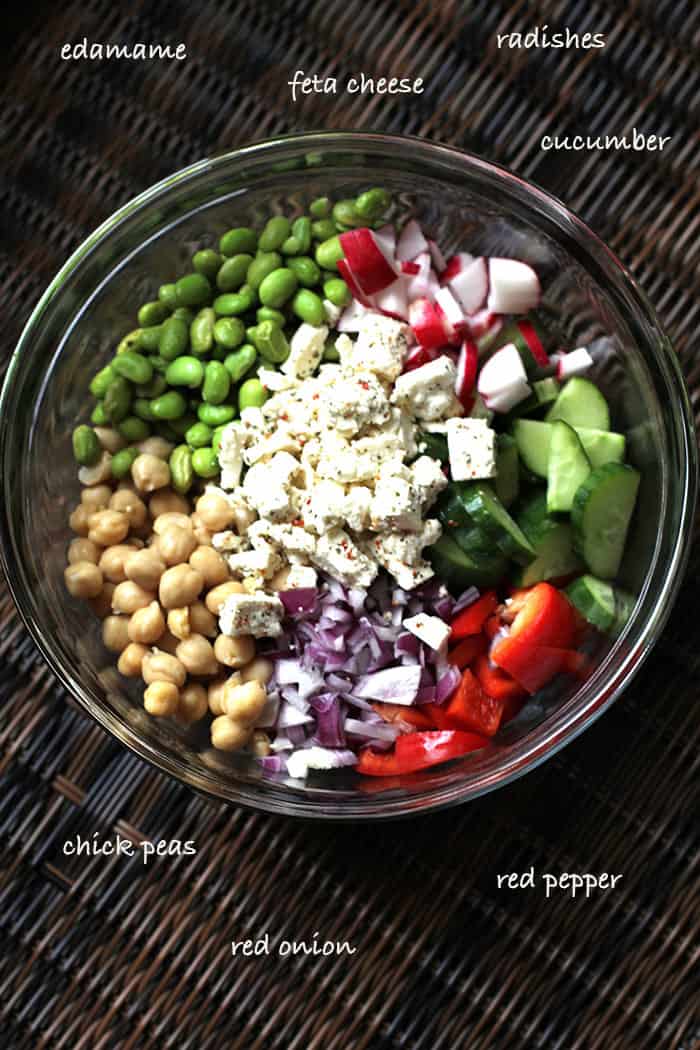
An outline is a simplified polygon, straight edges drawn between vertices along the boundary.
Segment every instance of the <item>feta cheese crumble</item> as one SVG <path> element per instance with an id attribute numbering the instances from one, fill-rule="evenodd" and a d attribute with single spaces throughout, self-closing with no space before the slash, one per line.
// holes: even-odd
<path id="1" fill-rule="evenodd" d="M 450 635 L 450 626 L 437 616 L 421 614 L 403 620 L 403 626 L 416 637 L 434 650 L 440 650 L 446 646 Z"/>
<path id="2" fill-rule="evenodd" d="M 452 418 L 447 421 L 446 428 L 450 469 L 453 480 L 460 481 L 488 478 L 495 476 L 496 472 L 495 445 L 495 433 L 484 419 L 466 419 Z"/>

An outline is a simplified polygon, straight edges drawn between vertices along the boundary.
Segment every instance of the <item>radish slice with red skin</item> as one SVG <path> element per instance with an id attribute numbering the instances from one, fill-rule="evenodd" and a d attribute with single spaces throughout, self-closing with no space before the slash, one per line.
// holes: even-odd
<path id="1" fill-rule="evenodd" d="M 396 258 L 400 261 L 406 261 L 414 259 L 420 254 L 424 252 L 428 252 L 429 247 L 426 239 L 419 225 L 416 220 L 412 219 L 407 222 L 398 239 L 396 246 Z"/>
<path id="2" fill-rule="evenodd" d="M 516 324 L 531 353 L 537 365 L 541 368 L 545 369 L 549 368 L 551 364 L 550 360 L 534 327 L 530 321 L 522 320 Z"/>
<path id="3" fill-rule="evenodd" d="M 487 303 L 488 309 L 496 313 L 515 314 L 526 313 L 540 303 L 541 291 L 539 279 L 533 268 L 526 263 L 517 260 L 505 258 L 490 258 L 489 263 L 489 293 Z"/>
<path id="4" fill-rule="evenodd" d="M 558 380 L 562 381 L 581 374 L 587 371 L 593 364 L 593 360 L 589 352 L 586 348 L 578 348 L 569 353 L 561 353 L 556 356 L 556 376 Z"/>
<path id="5" fill-rule="evenodd" d="M 511 395 L 516 397 L 512 404 L 515 404 L 530 392 L 524 365 L 515 344 L 511 343 L 499 349 L 482 367 L 478 379 L 478 391 L 484 399 L 488 407 L 500 411 L 506 411 L 501 407 L 496 408 L 496 402 L 506 402 Z"/>
<path id="6" fill-rule="evenodd" d="M 503 318 L 485 308 L 476 313 L 467 316 L 467 327 L 471 335 L 475 338 L 479 338 L 490 332 L 497 333 L 503 326 Z"/>
<path id="7" fill-rule="evenodd" d="M 416 275 L 420 273 L 420 266 L 417 262 L 413 261 L 405 261 L 401 263 L 401 267 L 402 273 L 412 275 Z"/>
<path id="8" fill-rule="evenodd" d="M 365 295 L 370 296 L 383 289 L 395 281 L 397 276 L 396 270 L 389 263 L 375 240 L 373 232 L 367 228 L 361 228 L 340 234 L 339 240 L 347 262 L 357 283 Z"/>
<path id="9" fill-rule="evenodd" d="M 393 225 L 388 224 L 383 226 L 378 230 L 374 232 L 374 237 L 378 247 L 389 263 L 393 268 L 396 252 L 396 232 Z"/>
<path id="10" fill-rule="evenodd" d="M 403 322 L 408 321 L 408 279 L 400 276 L 394 283 L 373 296 L 372 300 L 375 307 L 383 313 Z"/>
<path id="11" fill-rule="evenodd" d="M 368 296 L 365 295 L 358 282 L 347 259 L 340 259 L 337 264 L 339 274 L 345 281 L 353 298 L 368 308 L 372 308 L 372 304 Z"/>
<path id="12" fill-rule="evenodd" d="M 337 324 L 337 331 L 347 333 L 354 333 L 359 331 L 364 317 L 371 314 L 375 314 L 381 316 L 373 309 L 368 309 L 361 304 L 357 299 L 354 299 L 343 312 Z"/>
<path id="13" fill-rule="evenodd" d="M 440 283 L 445 284 L 463 270 L 467 268 L 475 259 L 471 254 L 463 252 L 459 252 L 449 258 L 440 274 Z"/>
<path id="14" fill-rule="evenodd" d="M 437 272 L 439 274 L 444 270 L 447 264 L 444 256 L 438 244 L 433 239 L 428 239 L 428 245 L 433 267 Z"/>
<path id="15" fill-rule="evenodd" d="M 409 352 L 404 361 L 403 368 L 403 372 L 407 372 L 418 368 L 436 359 L 441 355 L 439 350 L 435 348 L 429 348 L 422 346 L 417 346 Z"/>
<path id="16" fill-rule="evenodd" d="M 438 308 L 426 298 L 421 298 L 410 303 L 408 312 L 409 322 L 419 344 L 429 349 L 443 347 L 446 341 L 445 330 L 442 318 L 438 312 Z"/>
<path id="17" fill-rule="evenodd" d="M 532 392 L 531 387 L 526 383 L 521 383 L 515 385 L 508 390 L 501 393 L 490 398 L 483 398 L 485 404 L 488 409 L 495 412 L 506 413 L 522 401 L 529 397 Z"/>
<path id="18" fill-rule="evenodd" d="M 440 306 L 444 313 L 448 323 L 453 332 L 459 332 L 462 327 L 466 324 L 466 316 L 460 304 L 452 293 L 449 287 L 443 286 L 437 292 L 435 298 L 435 303 Z"/>
<path id="19" fill-rule="evenodd" d="M 477 375 L 478 363 L 478 346 L 470 339 L 465 339 L 462 343 L 457 363 L 457 375 L 455 387 L 456 395 L 467 412 L 471 411 L 474 399 L 473 395 Z"/>
<path id="20" fill-rule="evenodd" d="M 488 268 L 485 258 L 477 258 L 448 280 L 448 285 L 466 313 L 471 315 L 479 311 L 486 304 L 489 288 Z"/>

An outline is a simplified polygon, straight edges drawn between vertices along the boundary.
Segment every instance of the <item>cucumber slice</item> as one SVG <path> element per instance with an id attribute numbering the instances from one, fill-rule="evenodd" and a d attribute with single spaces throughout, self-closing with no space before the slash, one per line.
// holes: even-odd
<path id="1" fill-rule="evenodd" d="M 446 534 L 451 538 L 469 555 L 494 554 L 494 544 L 492 539 L 476 526 L 463 526 L 450 529 Z"/>
<path id="2" fill-rule="evenodd" d="M 464 488 L 464 484 L 452 482 L 440 497 L 436 506 L 436 513 L 439 520 L 445 529 L 451 530 L 457 527 L 470 527 L 474 524 L 465 507 L 462 495 Z"/>
<path id="3" fill-rule="evenodd" d="M 640 479 L 639 473 L 630 466 L 617 463 L 607 463 L 591 472 L 576 493 L 571 510 L 571 518 L 574 529 L 575 546 L 593 574 L 603 579 L 612 579 L 617 575 L 623 555 L 627 533 L 636 502 Z"/>
<path id="4" fill-rule="evenodd" d="M 453 593 L 457 594 L 469 586 L 488 587 L 496 585 L 504 576 L 508 568 L 507 558 L 499 554 L 468 554 L 449 536 L 444 535 L 426 551 L 436 573 Z"/>
<path id="5" fill-rule="evenodd" d="M 523 532 L 488 485 L 475 483 L 467 487 L 463 497 L 464 505 L 475 525 L 491 537 L 496 545 L 503 553 L 524 565 L 531 561 L 536 552 Z"/>
<path id="6" fill-rule="evenodd" d="M 616 608 L 616 597 L 615 590 L 611 584 L 592 575 L 585 574 L 570 584 L 566 589 L 566 594 L 571 602 L 588 622 L 602 632 L 608 632 L 615 622 Z"/>
<path id="7" fill-rule="evenodd" d="M 611 634 L 615 637 L 620 634 L 626 625 L 632 613 L 636 603 L 636 598 L 627 592 L 616 587 L 615 592 L 616 601 L 615 612 L 615 619 L 610 631 Z"/>
<path id="8" fill-rule="evenodd" d="M 577 433 L 570 425 L 562 420 L 556 420 L 552 426 L 548 465 L 547 508 L 550 512 L 567 512 L 571 510 L 575 494 L 592 469 Z"/>
<path id="9" fill-rule="evenodd" d="M 547 511 L 546 493 L 539 490 L 521 508 L 515 518 L 535 550 L 537 556 L 527 567 L 522 570 L 515 581 L 516 586 L 526 587 L 542 581 L 567 576 L 583 569 L 583 563 L 573 550 L 573 531 L 571 525 L 553 517 Z"/>
<path id="10" fill-rule="evenodd" d="M 519 490 L 519 458 L 517 446 L 513 438 L 507 434 L 500 434 L 497 439 L 496 462 L 497 473 L 493 483 L 495 491 L 502 504 L 507 508 L 511 506 L 517 499 Z"/>
<path id="11" fill-rule="evenodd" d="M 623 462 L 626 448 L 626 440 L 624 435 L 616 432 L 588 428 L 574 427 L 576 431 L 593 468 L 599 467 L 608 462 Z"/>
<path id="12" fill-rule="evenodd" d="M 549 449 L 553 424 L 542 420 L 518 419 L 513 422 L 513 433 L 522 461 L 530 471 L 540 477 L 547 477 L 548 471 Z M 608 462 L 622 462 L 625 454 L 626 441 L 624 435 L 615 432 L 581 427 L 574 427 L 593 469 Z"/>
<path id="13" fill-rule="evenodd" d="M 559 382 L 555 379 L 550 377 L 532 382 L 532 393 L 529 397 L 514 408 L 511 415 L 513 419 L 529 415 L 553 404 L 556 400 L 561 388 Z"/>
<path id="14" fill-rule="evenodd" d="M 573 426 L 604 430 L 610 430 L 610 414 L 607 402 L 597 386 L 589 380 L 581 377 L 573 377 L 563 387 L 557 399 L 545 417 L 548 422 L 562 420 Z"/>

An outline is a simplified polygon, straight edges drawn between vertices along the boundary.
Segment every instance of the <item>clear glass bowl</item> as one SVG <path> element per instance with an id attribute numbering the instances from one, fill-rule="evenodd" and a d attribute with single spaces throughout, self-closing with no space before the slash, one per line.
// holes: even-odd
<path id="1" fill-rule="evenodd" d="M 393 817 L 464 801 L 506 783 L 537 765 L 582 731 L 621 693 L 650 651 L 667 616 L 686 561 L 696 492 L 697 450 L 687 395 L 675 356 L 645 297 L 613 254 L 560 202 L 506 171 L 455 149 L 414 139 L 368 134 L 341 133 L 294 136 L 257 144 L 194 165 L 166 179 L 120 209 L 73 254 L 35 308 L 12 359 L 2 394 L 0 440 L 3 494 L 2 515 L 3 562 L 16 603 L 41 652 L 66 688 L 101 725 L 141 756 L 201 793 L 274 812 L 337 819 Z M 272 208 L 297 213 L 316 195 L 348 197 L 371 185 L 386 185 L 396 197 L 396 217 L 416 214 L 446 250 L 512 256 L 533 262 L 542 277 L 546 301 L 556 305 L 565 318 L 568 346 L 596 343 L 596 374 L 611 401 L 616 426 L 628 432 L 630 458 L 643 472 L 640 500 L 621 577 L 639 599 L 625 632 L 601 657 L 594 674 L 576 691 L 539 696 L 484 750 L 440 768 L 388 782 L 367 780 L 345 771 L 317 775 L 306 785 L 263 778 L 253 760 L 211 751 L 205 726 L 187 730 L 145 715 L 136 685 L 120 677 L 101 643 L 100 625 L 86 605 L 68 597 L 62 582 L 66 548 L 71 536 L 66 520 L 80 493 L 69 439 L 73 426 L 88 416 L 87 382 L 134 323 L 135 306 L 154 296 L 158 285 L 187 270 L 194 249 L 217 241 L 223 230 L 239 224 L 260 224 Z"/>

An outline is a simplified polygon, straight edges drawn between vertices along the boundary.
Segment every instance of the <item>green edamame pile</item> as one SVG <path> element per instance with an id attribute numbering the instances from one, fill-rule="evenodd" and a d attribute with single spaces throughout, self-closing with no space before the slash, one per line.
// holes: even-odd
<path id="1" fill-rule="evenodd" d="M 262 405 L 268 396 L 257 374 L 259 366 L 278 367 L 288 356 L 290 339 L 300 322 L 318 326 L 328 323 L 324 300 L 341 309 L 351 302 L 350 290 L 338 273 L 337 262 L 344 256 L 338 235 L 352 227 L 379 226 L 392 201 L 386 189 L 372 188 L 354 198 L 334 202 L 323 196 L 310 202 L 307 214 L 292 219 L 273 214 L 260 231 L 241 225 L 222 234 L 217 249 L 207 247 L 194 252 L 191 272 L 159 287 L 156 298 L 136 310 L 137 327 L 119 341 L 113 359 L 93 376 L 89 389 L 96 401 L 90 419 L 92 426 L 82 422 L 73 433 L 74 456 L 82 467 L 96 464 L 104 450 L 96 428 L 113 428 L 128 445 L 113 455 L 111 467 L 114 478 L 125 477 L 138 453 L 136 444 L 157 434 L 176 445 L 169 459 L 173 487 L 184 495 L 199 478 L 211 480 L 219 475 L 218 450 L 222 428 L 247 407 Z M 325 359 L 338 358 L 330 340 Z"/>

